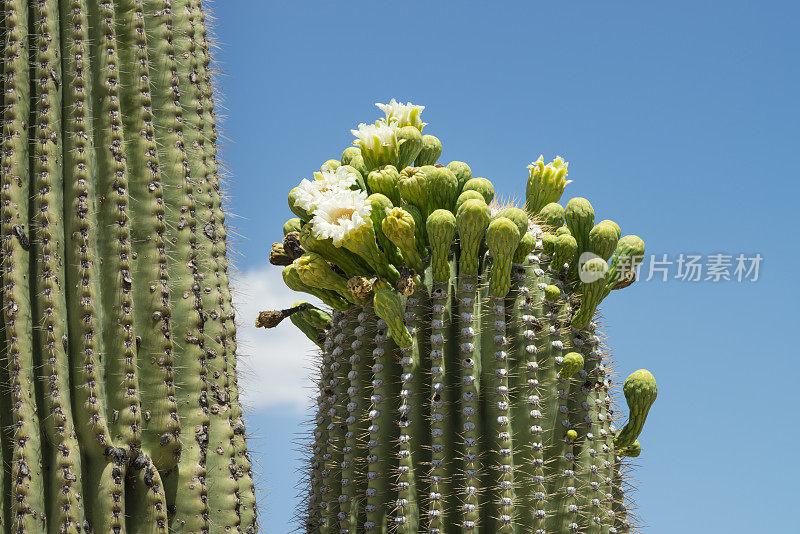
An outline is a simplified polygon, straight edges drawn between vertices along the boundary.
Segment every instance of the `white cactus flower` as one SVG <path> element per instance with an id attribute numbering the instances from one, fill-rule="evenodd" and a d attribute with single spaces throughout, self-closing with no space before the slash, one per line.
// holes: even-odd
<path id="1" fill-rule="evenodd" d="M 331 238 L 335 246 L 340 246 L 343 240 L 353 231 L 365 225 L 370 223 L 371 204 L 367 200 L 367 192 L 342 189 L 325 196 L 318 204 L 311 222 L 315 236 L 322 239 Z"/>
<path id="2" fill-rule="evenodd" d="M 350 130 L 357 139 L 353 143 L 360 148 L 368 170 L 378 168 L 384 165 L 397 163 L 399 143 L 396 134 L 397 127 L 396 123 L 387 123 L 383 121 L 377 121 L 373 124 L 368 125 L 364 123 L 359 124 L 357 130 Z"/>
<path id="3" fill-rule="evenodd" d="M 425 106 L 415 105 L 410 102 L 403 104 L 392 98 L 389 104 L 376 103 L 375 105 L 385 113 L 385 122 L 392 124 L 396 124 L 397 127 L 414 126 L 421 130 L 427 124 L 422 122 L 420 117 L 421 113 L 425 108 Z"/>
<path id="4" fill-rule="evenodd" d="M 356 184 L 357 176 L 351 171 L 343 167 L 339 167 L 334 171 L 325 166 L 321 172 L 314 172 L 315 180 L 311 181 L 304 178 L 298 187 L 295 201 L 298 206 L 310 213 L 315 210 L 320 202 L 335 192 L 349 190 L 352 186 Z"/>

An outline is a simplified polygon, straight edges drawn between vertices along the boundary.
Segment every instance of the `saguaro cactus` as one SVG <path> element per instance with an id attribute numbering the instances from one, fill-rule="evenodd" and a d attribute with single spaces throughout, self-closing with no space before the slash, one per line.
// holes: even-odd
<path id="1" fill-rule="evenodd" d="M 321 347 L 316 418 L 309 449 L 308 496 L 301 514 L 308 533 L 462 532 L 551 534 L 565 532 L 619 534 L 631 530 L 623 489 L 624 460 L 642 450 L 637 439 L 657 391 L 653 376 L 644 369 L 630 375 L 624 389 L 632 415 L 622 431 L 616 428 L 607 353 L 594 318 L 598 305 L 613 290 L 629 285 L 644 251 L 641 238 L 621 235 L 619 226 L 609 220 L 594 224 L 594 210 L 586 199 L 572 199 L 565 208 L 557 203 L 565 188 L 568 165 L 561 157 L 546 165 L 541 157 L 529 167 L 526 209 L 493 204 L 494 188 L 489 179 L 474 177 L 466 162 L 437 163 L 442 144 L 432 135 L 413 135 L 408 128 L 422 130 L 421 106 L 393 102 L 379 106 L 387 115 L 382 121 L 353 131 L 360 154 L 348 147 L 340 163 L 326 163 L 314 182 L 305 181 L 290 197 L 291 210 L 300 216 L 283 226 L 316 237 L 315 246 L 283 269 L 291 289 L 312 293 L 334 310 L 329 314 L 302 302 L 276 315 L 302 314 L 293 322 Z M 371 293 L 346 281 L 366 280 Z M 365 178 L 352 163 L 357 160 L 368 174 Z M 286 265 L 286 259 L 275 255 L 273 263 Z M 300 284 L 293 273 L 305 269 Z M 381 202 L 369 202 L 379 192 Z"/>
<path id="2" fill-rule="evenodd" d="M 209 47 L 201 0 L 4 0 L 0 28 L 3 43 L 1 188 L 2 326 L 0 333 L 0 497 L 0 531 L 10 533 L 255 532 L 255 500 L 237 387 L 235 323 L 228 283 L 225 220 L 221 205 Z"/>

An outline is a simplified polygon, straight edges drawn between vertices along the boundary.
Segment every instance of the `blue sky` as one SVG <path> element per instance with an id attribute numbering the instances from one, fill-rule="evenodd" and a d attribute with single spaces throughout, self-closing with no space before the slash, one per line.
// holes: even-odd
<path id="1" fill-rule="evenodd" d="M 497 2 L 379 2 L 215 2 L 217 56 L 222 66 L 220 112 L 225 115 L 223 155 L 231 171 L 230 200 L 238 262 L 239 307 L 246 358 L 245 394 L 249 402 L 250 441 L 261 475 L 262 531 L 277 534 L 289 532 L 299 461 L 291 443 L 301 430 L 307 391 L 304 387 L 310 346 L 284 325 L 268 335 L 248 327 L 258 309 L 289 304 L 298 297 L 280 287 L 277 269 L 266 264 L 267 252 L 289 214 L 285 198 L 289 189 L 351 143 L 350 127 L 379 117 L 373 104 L 395 98 L 425 105 L 426 130 L 444 141 L 443 161 L 463 160 L 508 196 L 524 194 L 527 165 L 541 154 L 568 158 L 572 180 L 564 196 L 585 196 L 593 202 L 599 218 L 614 218 L 624 231 L 644 237 L 649 252 L 674 261 L 681 255 L 762 255 L 758 281 L 678 281 L 676 264 L 669 266 L 669 281 L 643 281 L 610 297 L 602 308 L 620 376 L 646 366 L 658 378 L 659 395 L 641 439 L 644 450 L 636 474 L 638 511 L 651 534 L 789 532 L 800 467 L 783 450 L 800 439 L 797 423 L 796 276 L 799 117 L 798 5 L 788 2 Z"/>

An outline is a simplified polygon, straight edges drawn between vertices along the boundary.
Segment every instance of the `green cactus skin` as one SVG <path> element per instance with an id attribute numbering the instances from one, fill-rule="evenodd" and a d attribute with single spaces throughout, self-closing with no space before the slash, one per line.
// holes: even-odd
<path id="1" fill-rule="evenodd" d="M 0 531 L 17 533 L 94 532 L 164 533 L 171 532 L 256 532 L 255 498 L 237 385 L 235 321 L 228 284 L 225 218 L 221 199 L 209 44 L 201 0 L 88 2 L 84 0 L 5 1 L 0 33 L 3 37 L 2 122 L 0 175 L 3 328 L 0 337 L 1 486 Z"/>
<path id="2" fill-rule="evenodd" d="M 422 135 L 422 147 L 415 161 L 414 166 L 419 167 L 436 164 L 443 150 L 440 140 L 436 137 L 430 134 Z"/>
<path id="3" fill-rule="evenodd" d="M 371 219 L 402 252 L 397 279 L 385 275 L 378 264 L 368 262 L 360 276 L 373 281 L 371 298 L 355 304 L 339 295 L 343 279 L 318 281 L 292 264 L 283 271 L 289 287 L 324 296 L 340 308 L 329 317 L 315 315 L 314 325 L 300 312 L 291 317 L 317 343 L 324 336 L 308 479 L 310 491 L 303 525 L 309 533 L 524 533 L 544 534 L 569 532 L 613 534 L 633 529 L 626 505 L 621 466 L 642 451 L 637 439 L 655 394 L 655 382 L 646 370 L 634 373 L 624 387 L 631 414 L 627 425 L 619 432 L 613 424 L 610 372 L 594 319 L 596 308 L 621 282 L 610 278 L 618 273 L 627 286 L 645 246 L 637 236 L 620 237 L 620 227 L 608 219 L 594 225 L 594 210 L 585 199 L 572 199 L 565 209 L 555 202 L 566 184 L 563 160 L 548 176 L 547 191 L 528 191 L 529 197 L 542 204 L 535 214 L 516 207 L 490 208 L 495 188 L 487 179 L 473 178 L 467 164 L 433 165 L 422 149 L 414 167 L 404 168 L 398 185 L 400 207 L 373 193 L 384 213 Z M 580 266 L 577 260 L 585 250 L 596 255 Z M 319 252 L 327 261 L 339 265 L 332 257 Z"/>

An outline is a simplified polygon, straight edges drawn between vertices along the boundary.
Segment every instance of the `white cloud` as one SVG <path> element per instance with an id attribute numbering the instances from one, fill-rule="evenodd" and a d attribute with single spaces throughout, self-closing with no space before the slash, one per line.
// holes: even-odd
<path id="1" fill-rule="evenodd" d="M 274 329 L 255 328 L 254 324 L 259 312 L 265 310 L 286 308 L 298 300 L 307 300 L 320 306 L 318 301 L 309 295 L 292 291 L 284 285 L 281 275 L 281 268 L 269 265 L 238 274 L 232 281 L 234 303 L 237 314 L 238 365 L 241 396 L 246 406 L 257 409 L 280 407 L 298 413 L 304 412 L 309 403 L 312 385 L 310 378 L 317 347 L 287 319 Z"/>

